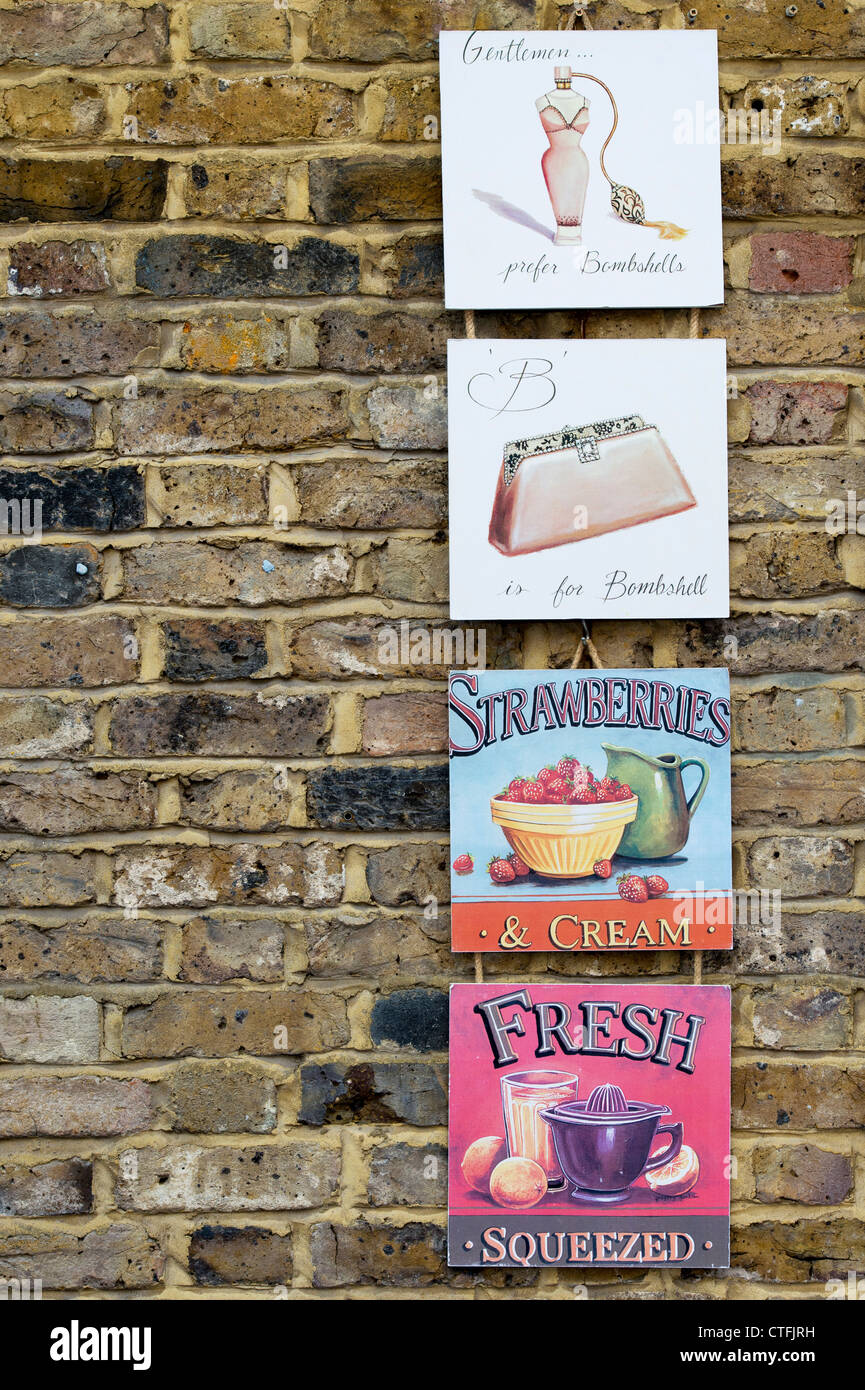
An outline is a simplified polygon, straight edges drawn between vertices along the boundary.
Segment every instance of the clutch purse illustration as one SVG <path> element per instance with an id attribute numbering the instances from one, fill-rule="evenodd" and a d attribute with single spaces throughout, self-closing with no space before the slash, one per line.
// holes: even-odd
<path id="1" fill-rule="evenodd" d="M 498 478 L 489 529 L 489 542 L 506 556 L 531 553 L 669 516 L 697 506 L 696 499 L 660 431 L 637 415 L 629 415 L 506 443 Z"/>

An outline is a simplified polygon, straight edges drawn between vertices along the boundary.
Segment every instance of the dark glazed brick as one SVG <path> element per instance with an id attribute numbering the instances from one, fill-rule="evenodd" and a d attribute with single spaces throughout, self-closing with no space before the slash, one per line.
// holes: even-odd
<path id="1" fill-rule="evenodd" d="M 418 768 L 388 767 L 329 767 L 310 774 L 307 795 L 310 823 L 327 828 L 355 828 L 365 830 L 400 829 L 445 829 L 448 824 L 448 768 L 441 766 L 425 766 Z"/>
<path id="2" fill-rule="evenodd" d="M 394 221 L 439 220 L 441 216 L 440 161 L 418 158 L 392 160 L 349 158 L 316 158 L 309 162 L 309 203 L 315 221 L 322 224 L 346 224 L 373 220 Z"/>
<path id="3" fill-rule="evenodd" d="M 435 236 L 420 236 L 408 234 L 386 250 L 386 258 L 391 279 L 390 297 L 400 299 L 421 296 L 442 297 L 444 284 L 443 245 L 441 239 Z"/>
<path id="4" fill-rule="evenodd" d="M 89 546 L 50 547 L 36 545 L 19 547 L 0 557 L 0 601 L 15 607 L 59 608 L 80 606 L 98 599 L 101 595 L 98 553 Z M 77 566 L 85 566 L 85 572 L 79 574 Z"/>
<path id="5" fill-rule="evenodd" d="M 189 1248 L 189 1268 L 198 1285 L 213 1286 L 240 1283 L 273 1285 L 288 1283 L 292 1276 L 292 1238 L 290 1233 L 283 1235 L 261 1228 L 252 1226 L 238 1227 L 208 1226 L 199 1227 L 192 1235 Z"/>
<path id="6" fill-rule="evenodd" d="M 82 220 L 153 221 L 161 216 L 166 195 L 168 166 L 165 160 L 143 161 L 123 156 L 111 156 L 104 160 L 62 160 L 0 159 L 0 221 L 59 222 Z"/>
<path id="7" fill-rule="evenodd" d="M 150 241 L 143 246 L 136 257 L 136 286 L 161 297 L 206 295 L 216 297 L 327 294 L 349 293 L 357 289 L 360 259 L 355 251 L 316 237 L 304 237 L 295 246 L 287 248 L 287 268 L 278 270 L 274 266 L 275 245 L 265 242 L 253 242 L 227 237 L 176 235 Z"/>
<path id="8" fill-rule="evenodd" d="M 101 246 L 80 240 L 70 242 L 50 241 L 39 244 L 22 243 L 11 247 L 8 279 L 10 296 L 26 294 L 30 298 L 51 295 L 95 294 L 109 288 L 111 283 L 105 253 Z"/>
<path id="9" fill-rule="evenodd" d="M 422 1052 L 447 1050 L 448 1041 L 448 999 L 445 993 L 433 990 L 411 989 L 397 992 L 377 1000 L 372 1011 L 370 1030 L 372 1040 L 376 1045 L 386 1043 L 411 1047 Z"/>
<path id="10" fill-rule="evenodd" d="M 43 531 L 90 531 L 103 532 L 133 530 L 143 525 L 145 520 L 144 476 L 135 466 L 121 465 L 107 469 L 98 469 L 87 466 L 58 469 L 33 468 L 24 470 L 0 469 L 0 498 L 42 503 L 41 524 Z"/>
<path id="11" fill-rule="evenodd" d="M 369 1123 L 384 1124 L 401 1121 L 420 1126 L 432 1126 L 447 1123 L 447 1099 L 444 1068 L 420 1063 L 367 1063 L 345 1064 L 333 1063 L 320 1066 L 311 1064 L 301 1067 L 301 1095 L 300 1122 L 309 1125 Z"/>
<path id="12" fill-rule="evenodd" d="M 149 697 L 134 696 L 115 701 L 108 735 L 116 752 L 139 757 L 195 753 L 236 756 L 244 752 L 274 757 L 320 755 L 327 744 L 331 704 L 327 696 L 294 696 L 285 698 L 282 707 L 251 697 L 198 692 L 189 694 L 171 693 Z"/>
<path id="13" fill-rule="evenodd" d="M 267 664 L 264 623 L 230 619 L 214 623 L 203 619 L 178 619 L 163 624 L 165 647 L 164 677 L 171 680 L 191 681 L 250 677 Z"/>
<path id="14" fill-rule="evenodd" d="M 94 440 L 93 404 L 81 398 L 49 393 L 19 394 L 4 393 L 0 398 L 0 449 L 13 454 L 55 453 L 90 449 Z"/>

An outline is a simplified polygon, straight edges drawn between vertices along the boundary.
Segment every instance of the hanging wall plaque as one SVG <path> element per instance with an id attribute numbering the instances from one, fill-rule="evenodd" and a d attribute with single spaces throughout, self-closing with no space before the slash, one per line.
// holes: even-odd
<path id="1" fill-rule="evenodd" d="M 446 304 L 452 308 L 500 308 L 715 305 L 723 299 L 717 49 L 716 32 L 459 32 L 440 34 Z"/>
<path id="2" fill-rule="evenodd" d="M 723 617 L 729 614 L 725 342 L 683 340 L 611 341 L 547 340 L 459 340 L 448 344 L 450 616 L 460 619 L 526 619 Z"/>
<path id="3" fill-rule="evenodd" d="M 450 996 L 449 1261 L 454 1266 L 655 1269 L 728 1266 L 729 1254 L 730 991 L 725 987 L 559 983 L 452 985 Z"/>
<path id="4" fill-rule="evenodd" d="M 729 676 L 723 669 L 623 670 L 454 671 L 449 685 L 452 941 L 454 951 L 615 951 L 721 949 L 732 946 L 732 909 Z"/>

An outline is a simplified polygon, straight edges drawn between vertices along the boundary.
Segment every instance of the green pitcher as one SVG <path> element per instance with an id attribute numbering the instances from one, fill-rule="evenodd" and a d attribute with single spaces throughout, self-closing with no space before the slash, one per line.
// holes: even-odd
<path id="1" fill-rule="evenodd" d="M 710 774 L 708 763 L 698 758 L 683 758 L 674 753 L 654 757 L 641 752 L 604 743 L 608 775 L 628 784 L 640 800 L 636 819 L 626 829 L 617 851 L 618 856 L 635 859 L 656 859 L 669 857 L 679 852 L 687 842 L 692 818 L 706 790 Z M 682 773 L 691 764 L 701 768 L 701 781 L 689 800 L 686 796 Z"/>

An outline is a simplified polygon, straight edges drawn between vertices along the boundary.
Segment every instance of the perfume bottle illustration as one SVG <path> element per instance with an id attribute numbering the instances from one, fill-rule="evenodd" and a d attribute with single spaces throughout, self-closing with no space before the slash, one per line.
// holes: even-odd
<path id="1" fill-rule="evenodd" d="M 582 240 L 582 224 L 589 174 L 589 161 L 580 143 L 589 123 L 589 104 L 582 94 L 571 88 L 571 68 L 557 66 L 554 70 L 555 90 L 544 94 L 535 101 L 541 122 L 550 144 L 543 154 L 541 164 L 556 222 L 555 245 L 580 245 Z"/>
<path id="2" fill-rule="evenodd" d="M 668 220 L 648 220 L 643 199 L 637 191 L 612 179 L 605 165 L 605 154 L 619 124 L 619 111 L 613 92 L 603 80 L 587 73 L 574 72 L 570 67 L 558 66 L 554 68 L 555 90 L 535 99 L 543 128 L 549 140 L 549 148 L 543 153 L 541 164 L 556 221 L 555 245 L 581 245 L 583 216 L 589 177 L 589 161 L 581 146 L 581 139 L 589 124 L 589 101 L 571 86 L 574 78 L 595 83 L 606 93 L 612 106 L 613 122 L 600 150 L 599 161 L 602 174 L 609 185 L 611 210 L 618 219 L 630 225 L 656 229 L 661 239 L 678 240 L 687 236 L 687 230 Z"/>

